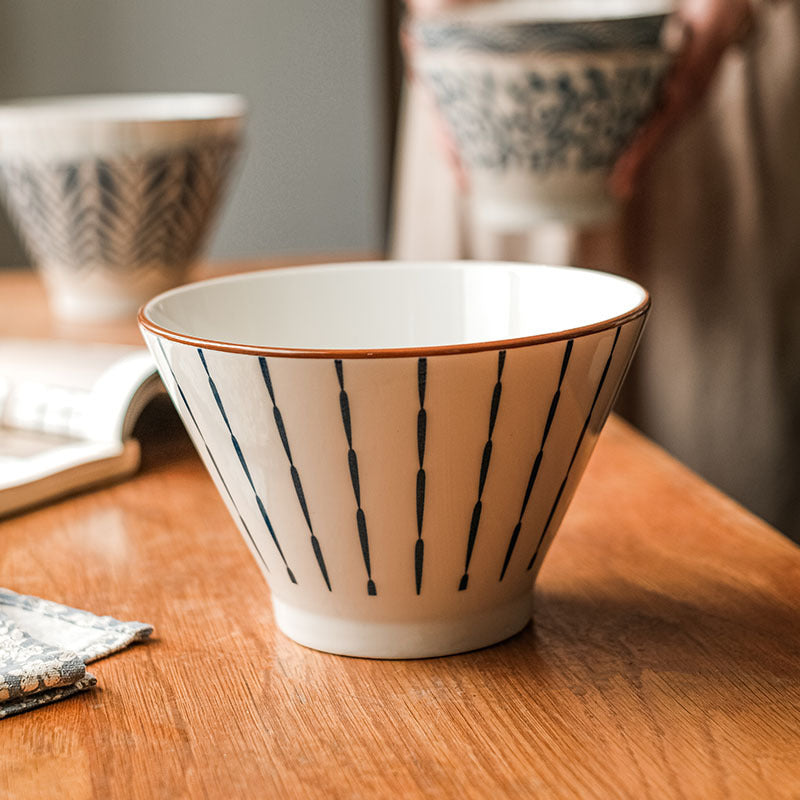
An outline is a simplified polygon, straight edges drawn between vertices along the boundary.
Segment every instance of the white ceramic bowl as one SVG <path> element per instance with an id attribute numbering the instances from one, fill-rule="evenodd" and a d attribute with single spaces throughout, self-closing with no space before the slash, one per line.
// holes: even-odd
<path id="1" fill-rule="evenodd" d="M 237 95 L 207 94 L 135 94 L 66 97 L 23 100 L 0 105 L 0 190 L 23 241 L 46 282 L 54 313 L 67 320 L 90 321 L 134 314 L 140 305 L 155 294 L 180 283 L 203 245 L 216 212 L 239 144 L 245 117 L 245 101 Z"/>
<path id="2" fill-rule="evenodd" d="M 659 32 L 673 5 L 672 0 L 638 0 L 622 4 L 617 0 L 595 0 L 591 3 L 568 0 L 530 0 L 526 2 L 486 3 L 408 24 L 414 70 L 429 89 L 450 132 L 469 179 L 475 213 L 482 222 L 495 229 L 517 231 L 548 220 L 588 225 L 609 221 L 618 209 L 606 186 L 611 169 L 638 126 L 653 110 L 670 57 L 660 44 Z"/>
<path id="3" fill-rule="evenodd" d="M 306 646 L 341 654 L 383 658 L 425 657 L 464 651 L 497 642 L 521 630 L 530 619 L 533 580 L 565 512 L 629 365 L 649 308 L 648 294 L 630 280 L 575 268 L 480 262 L 382 263 L 279 269 L 201 282 L 170 291 L 149 302 L 139 314 L 140 327 L 177 409 L 271 588 L 276 622 L 287 635 Z"/>

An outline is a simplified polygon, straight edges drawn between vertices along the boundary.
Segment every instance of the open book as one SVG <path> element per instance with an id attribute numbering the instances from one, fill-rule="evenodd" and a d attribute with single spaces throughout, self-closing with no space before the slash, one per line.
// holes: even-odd
<path id="1" fill-rule="evenodd" d="M 0 339 L 0 517 L 55 498 L 130 475 L 137 470 L 140 462 L 139 444 L 131 436 L 135 422 L 148 402 L 164 390 L 150 355 L 144 347 L 46 340 Z"/>

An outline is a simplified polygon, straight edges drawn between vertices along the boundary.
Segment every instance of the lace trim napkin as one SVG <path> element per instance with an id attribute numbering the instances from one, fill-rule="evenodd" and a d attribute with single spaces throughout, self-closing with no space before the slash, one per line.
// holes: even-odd
<path id="1" fill-rule="evenodd" d="M 100 616 L 49 601 L 0 588 L 0 719 L 64 698 L 95 685 L 97 679 L 86 671 L 85 664 L 122 649 L 133 642 L 147 639 L 153 631 L 152 626 L 139 622 L 124 622 L 108 616 Z"/>

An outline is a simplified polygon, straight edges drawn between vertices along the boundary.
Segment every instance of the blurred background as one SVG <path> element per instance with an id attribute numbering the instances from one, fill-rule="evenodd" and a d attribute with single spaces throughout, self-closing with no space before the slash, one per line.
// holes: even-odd
<path id="1" fill-rule="evenodd" d="M 689 25 L 696 25 L 694 65 L 683 75 L 685 94 L 696 106 L 682 117 L 669 141 L 660 139 L 649 173 L 631 179 L 630 200 L 618 223 L 607 230 L 581 230 L 553 224 L 521 235 L 484 232 L 464 213 L 458 175 L 442 145 L 441 126 L 413 83 L 405 81 L 399 42 L 400 0 L 351 0 L 345 4 L 290 0 L 212 2 L 208 0 L 69 0 L 5 0 L 0 6 L 0 99 L 79 93 L 142 91 L 213 91 L 242 93 L 250 105 L 245 149 L 208 250 L 211 259 L 347 254 L 415 258 L 498 258 L 584 265 L 631 275 L 652 292 L 655 308 L 618 410 L 669 451 L 784 532 L 800 541 L 800 244 L 800 4 L 795 0 L 776 2 L 680 0 Z M 29 261 L 0 209 L 0 267 L 19 267 Z M 435 0 L 418 0 L 417 6 L 437 5 Z"/>
<path id="2" fill-rule="evenodd" d="M 51 95 L 137 91 L 231 91 L 243 94 L 250 104 L 246 148 L 210 247 L 210 257 L 220 259 L 316 252 L 380 252 L 385 244 L 397 74 L 396 4 L 374 0 L 350 0 L 346 3 L 322 3 L 311 0 L 234 0 L 222 3 L 209 0 L 77 0 L 58 4 L 45 0 L 5 0 L 0 5 L 0 99 Z M 0 211 L 0 266 L 28 263 L 4 211 Z"/>

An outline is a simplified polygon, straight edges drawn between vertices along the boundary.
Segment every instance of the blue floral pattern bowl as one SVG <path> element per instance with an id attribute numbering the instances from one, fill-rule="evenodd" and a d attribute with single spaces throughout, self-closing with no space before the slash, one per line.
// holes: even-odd
<path id="1" fill-rule="evenodd" d="M 617 209 L 605 186 L 612 167 L 640 124 L 654 110 L 670 57 L 659 44 L 665 14 L 627 19 L 529 23 L 519 25 L 431 21 L 410 26 L 414 70 L 433 97 L 468 175 L 477 218 L 494 228 L 521 229 L 548 219 L 588 225 L 608 220 Z"/>

